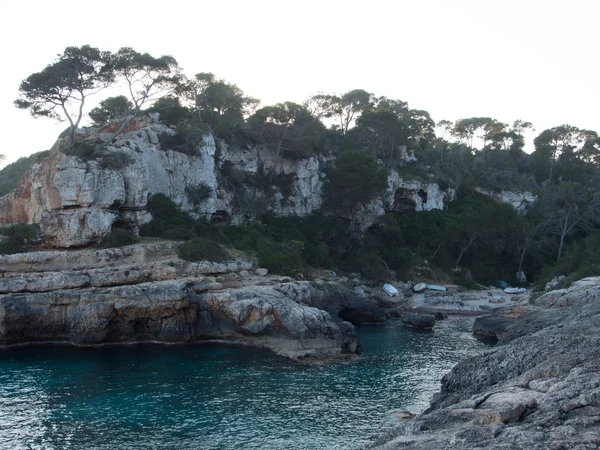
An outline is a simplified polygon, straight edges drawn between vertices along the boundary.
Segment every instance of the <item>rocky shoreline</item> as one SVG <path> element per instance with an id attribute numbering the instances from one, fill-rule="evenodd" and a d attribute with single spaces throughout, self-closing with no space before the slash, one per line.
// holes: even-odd
<path id="1" fill-rule="evenodd" d="M 250 261 L 232 261 L 227 264 L 203 262 L 190 264 L 176 257 L 177 242 L 152 242 L 115 249 L 34 252 L 0 257 L 0 345 L 5 347 L 30 343 L 89 345 L 150 342 L 157 343 L 192 343 L 217 340 L 269 349 L 280 355 L 296 360 L 334 360 L 355 356 L 361 349 L 352 325 L 307 303 L 327 303 L 339 287 L 306 282 L 292 283 L 288 278 L 257 275 Z"/>
<path id="2" fill-rule="evenodd" d="M 420 448 L 474 449 L 478 448 L 589 449 L 600 446 L 600 278 L 584 279 L 565 290 L 551 291 L 529 303 L 524 296 L 500 302 L 498 292 L 429 294 L 411 294 L 409 285 L 397 285 L 402 295 L 393 298 L 362 285 L 350 290 L 346 280 L 332 275 L 305 282 L 286 277 L 267 275 L 246 259 L 224 263 L 189 263 L 176 258 L 177 241 L 151 241 L 120 248 L 46 251 L 0 256 L 0 347 L 31 345 L 61 345 L 94 346 L 138 344 L 195 344 L 215 342 L 264 348 L 296 361 L 311 364 L 343 360 L 357 356 L 361 349 L 353 324 L 382 322 L 390 318 L 404 317 L 406 322 L 414 312 L 480 315 L 473 328 L 475 334 L 498 340 L 499 345 L 478 356 L 464 360 L 443 378 L 441 392 L 435 396 L 428 411 L 397 426 L 374 443 L 374 449 Z"/>
<path id="3" fill-rule="evenodd" d="M 588 278 L 575 283 L 570 288 L 548 292 L 532 302 L 500 309 L 492 314 L 476 319 L 474 330 L 477 334 L 498 339 L 499 345 L 478 356 L 464 360 L 443 378 L 441 390 L 433 399 L 430 408 L 422 414 L 402 423 L 378 439 L 371 448 L 382 450 L 401 449 L 563 449 L 600 449 L 600 278 Z"/>

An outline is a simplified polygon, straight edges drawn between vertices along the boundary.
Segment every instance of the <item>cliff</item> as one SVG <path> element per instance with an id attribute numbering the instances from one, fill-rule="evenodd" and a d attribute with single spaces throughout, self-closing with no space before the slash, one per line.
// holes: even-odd
<path id="1" fill-rule="evenodd" d="M 600 445 L 600 278 L 586 278 L 567 289 L 550 292 L 538 298 L 530 305 L 505 309 L 491 315 L 477 319 L 474 328 L 478 333 L 499 338 L 501 344 L 479 356 L 462 361 L 443 378 L 441 390 L 434 398 L 429 409 L 414 419 L 403 423 L 378 440 L 373 448 L 384 450 L 399 449 L 530 449 L 534 450 L 559 449 L 597 449 Z"/>
<path id="2" fill-rule="evenodd" d="M 59 139 L 48 157 L 35 164 L 22 180 L 18 189 L 0 199 L 0 225 L 20 222 L 39 223 L 49 245 L 60 248 L 85 246 L 102 240 L 114 227 L 136 232 L 150 217 L 146 210 L 148 195 L 164 193 L 183 210 L 196 215 L 236 224 L 253 219 L 260 212 L 269 212 L 276 216 L 305 216 L 321 209 L 323 198 L 324 169 L 332 159 L 322 155 L 297 160 L 277 158 L 273 152 L 263 146 L 242 148 L 230 146 L 207 133 L 192 156 L 164 148 L 159 139 L 160 135 L 174 135 L 174 131 L 160 122 L 157 113 L 135 119 L 125 132 L 102 149 L 102 155 L 86 160 L 65 154 L 66 141 Z M 454 199 L 454 190 L 441 190 L 437 184 L 404 180 L 392 169 L 388 179 L 388 188 L 383 197 L 365 206 L 359 218 L 360 226 L 367 227 L 378 216 L 388 211 L 400 213 L 444 208 L 445 202 Z M 79 142 L 92 142 L 95 138 L 108 136 L 109 128 L 79 130 L 78 137 Z M 104 164 L 112 159 L 124 161 L 119 165 Z M 201 198 L 194 198 L 194 191 L 202 191 Z"/>

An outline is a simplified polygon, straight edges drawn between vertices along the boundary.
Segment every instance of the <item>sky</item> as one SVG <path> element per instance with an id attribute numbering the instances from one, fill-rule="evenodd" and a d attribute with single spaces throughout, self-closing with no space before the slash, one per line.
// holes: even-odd
<path id="1" fill-rule="evenodd" d="M 0 9 L 0 47 L 4 61 L 0 75 L 0 122 L 3 128 L 0 152 L 8 157 L 4 164 L 31 153 L 49 149 L 66 124 L 43 118 L 37 119 L 13 106 L 20 82 L 32 73 L 40 71 L 68 46 L 90 45 L 113 52 L 126 45 L 155 56 L 170 54 L 176 58 L 188 76 L 207 71 L 239 86 L 248 95 L 259 98 L 264 105 L 285 101 L 301 102 L 317 92 L 342 93 L 358 88 L 408 102 L 411 108 L 428 110 L 435 121 L 485 115 L 511 124 L 516 118 L 532 122 L 537 132 L 565 123 L 600 132 L 600 94 L 598 49 L 600 42 L 600 0 L 418 0 L 320 1 L 150 0 L 105 0 L 101 2 L 31 0 L 27 2 L 2 2 Z"/>

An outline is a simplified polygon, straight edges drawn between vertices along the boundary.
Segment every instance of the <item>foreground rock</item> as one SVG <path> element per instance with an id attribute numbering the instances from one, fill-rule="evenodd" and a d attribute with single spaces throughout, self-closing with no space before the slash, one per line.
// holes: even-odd
<path id="1" fill-rule="evenodd" d="M 419 329 L 432 329 L 435 324 L 435 316 L 430 314 L 408 313 L 401 317 L 402 323 L 411 327 Z"/>
<path id="2" fill-rule="evenodd" d="M 535 450 L 558 449 L 596 449 L 600 447 L 600 278 L 589 278 L 576 283 L 569 289 L 550 292 L 537 299 L 534 305 L 502 310 L 494 315 L 502 318 L 493 329 L 501 344 L 479 356 L 461 362 L 443 378 L 441 392 L 435 396 L 429 409 L 414 419 L 400 425 L 378 440 L 373 447 L 379 449 L 527 449 Z"/>
<path id="3" fill-rule="evenodd" d="M 83 345 L 142 342 L 187 343 L 216 340 L 270 349 L 280 355 L 296 360 L 324 360 L 345 358 L 359 352 L 360 346 L 352 325 L 325 311 L 300 302 L 285 293 L 296 283 L 286 283 L 275 277 L 240 275 L 249 274 L 252 264 L 246 261 L 233 261 L 227 264 L 205 262 L 188 263 L 175 258 L 176 242 L 160 242 L 135 245 L 118 249 L 41 252 L 0 257 L 0 345 L 12 345 L 28 343 L 61 343 Z M 309 304 L 312 297 L 321 298 L 332 294 L 316 284 L 305 282 L 302 286 L 303 295 Z"/>

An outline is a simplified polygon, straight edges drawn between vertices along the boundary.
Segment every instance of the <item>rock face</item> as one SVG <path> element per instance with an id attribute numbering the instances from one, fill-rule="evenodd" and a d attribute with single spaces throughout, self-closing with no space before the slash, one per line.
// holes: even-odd
<path id="1" fill-rule="evenodd" d="M 491 198 L 495 201 L 512 205 L 517 211 L 522 213 L 525 212 L 527 205 L 534 203 L 537 198 L 535 195 L 529 192 L 519 192 L 504 190 L 497 192 L 477 187 L 474 189 L 481 194 Z"/>
<path id="2" fill-rule="evenodd" d="M 102 156 L 96 160 L 85 161 L 63 153 L 67 142 L 63 139 L 58 141 L 47 158 L 34 165 L 21 182 L 18 190 L 0 198 L 0 225 L 20 222 L 40 224 L 49 244 L 57 248 L 80 247 L 101 241 L 114 227 L 135 232 L 151 218 L 146 210 L 148 196 L 157 193 L 165 194 L 184 210 L 194 215 L 236 223 L 253 219 L 258 210 L 267 210 L 277 216 L 306 216 L 322 207 L 324 168 L 332 159 L 322 156 L 296 160 L 280 159 L 265 147 L 233 148 L 207 134 L 193 156 L 162 148 L 158 137 L 162 134 L 174 134 L 173 130 L 160 123 L 155 113 L 132 121 L 127 131 L 104 148 Z M 365 206 L 360 222 L 363 227 L 369 226 L 377 216 L 389 211 L 427 210 L 444 207 L 444 201 L 453 199 L 453 192 L 442 192 L 437 184 L 405 181 L 393 170 L 388 179 L 389 188 L 383 198 Z M 92 130 L 78 132 L 79 139 L 91 139 L 108 136 L 108 129 Z M 103 158 L 129 160 L 123 167 L 111 168 L 105 164 Z M 201 187 L 207 195 L 195 200 L 190 193 Z M 275 174 L 273 183 L 268 181 L 271 171 Z M 274 193 L 266 193 L 268 186 Z"/>
<path id="3" fill-rule="evenodd" d="M 502 318 L 492 330 L 500 339 L 501 344 L 479 356 L 461 362 L 443 378 L 441 392 L 435 396 L 429 409 L 421 415 L 397 427 L 376 442 L 373 447 L 379 449 L 531 449 L 535 450 L 558 449 L 596 449 L 600 447 L 600 278 L 589 278 L 576 283 L 568 289 L 550 292 L 535 300 L 534 305 L 502 310 L 496 314 Z"/>
<path id="4" fill-rule="evenodd" d="M 177 244 L 172 242 L 158 242 L 130 246 L 117 249 L 43 252 L 0 256 L 0 346 L 38 342 L 49 342 L 88 345 L 109 343 L 140 342 L 191 343 L 206 340 L 215 340 L 244 344 L 269 349 L 280 355 L 297 360 L 338 359 L 354 355 L 361 349 L 352 325 L 323 310 L 308 306 L 287 295 L 289 283 L 282 283 L 277 277 L 249 276 L 252 263 L 245 261 L 233 261 L 227 264 L 205 262 L 189 263 L 177 259 L 175 255 Z M 325 295 L 317 284 L 307 283 L 303 287 L 303 295 L 308 300 Z"/>
<path id="5" fill-rule="evenodd" d="M 430 314 L 411 313 L 407 313 L 401 317 L 401 321 L 406 325 L 419 329 L 432 329 L 435 324 L 435 316 Z"/>

